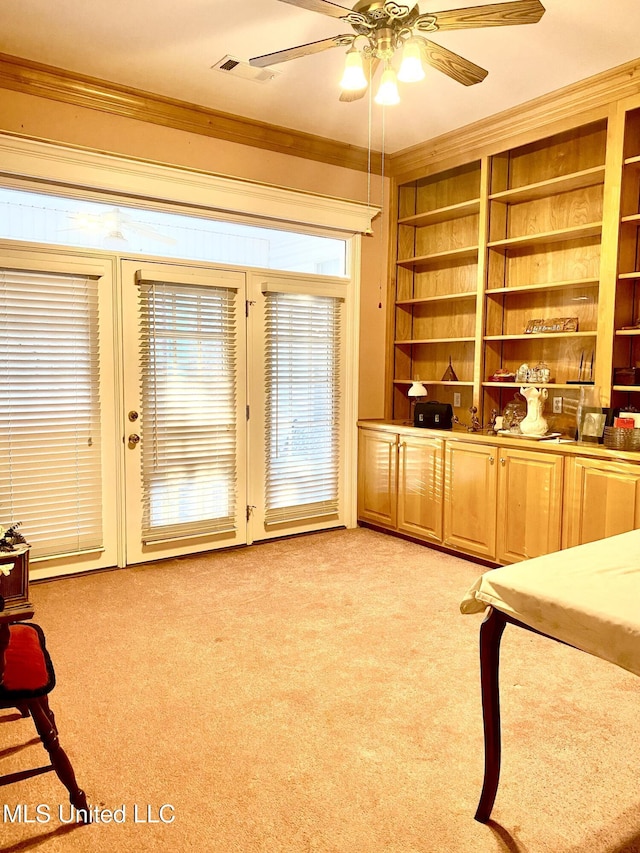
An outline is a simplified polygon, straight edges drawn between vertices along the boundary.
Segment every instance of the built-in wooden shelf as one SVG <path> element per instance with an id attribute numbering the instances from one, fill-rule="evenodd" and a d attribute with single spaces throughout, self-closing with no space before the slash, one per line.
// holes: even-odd
<path id="1" fill-rule="evenodd" d="M 544 388 L 565 389 L 577 389 L 581 387 L 594 387 L 586 383 L 582 383 L 578 384 L 574 383 L 539 383 L 517 382 L 488 382 L 482 382 L 482 387 L 492 387 L 496 388 L 500 387 L 513 388 L 519 388 L 523 386 L 534 384 L 538 387 Z"/>
<path id="2" fill-rule="evenodd" d="M 420 381 L 422 384 L 427 385 L 455 386 L 472 387 L 474 382 L 470 381 L 459 381 L 437 380 L 420 379 L 415 381 Z M 413 380 L 398 380 L 394 380 L 394 384 L 411 386 L 413 384 Z"/>
<path id="3" fill-rule="evenodd" d="M 636 393 L 640 392 L 640 386 L 615 385 L 612 386 L 614 391 L 620 391 L 625 392 Z"/>
<path id="4" fill-rule="evenodd" d="M 530 292 L 534 292 L 585 287 L 599 287 L 599 279 L 593 278 L 591 279 L 578 279 L 544 283 L 540 284 L 524 285 L 511 287 L 491 288 L 485 291 L 486 295 L 490 296 L 495 295 L 503 295 L 512 293 L 516 293 L 520 294 Z"/>
<path id="5" fill-rule="evenodd" d="M 640 329 L 620 329 L 615 331 L 615 336 L 636 336 L 640 335 Z"/>
<path id="6" fill-rule="evenodd" d="M 618 275 L 618 280 L 640 280 L 640 271 L 631 271 L 633 272 L 622 273 Z"/>
<path id="7" fill-rule="evenodd" d="M 640 155 L 635 155 L 624 160 L 624 165 L 629 167 L 640 168 Z"/>
<path id="8" fill-rule="evenodd" d="M 488 198 L 492 201 L 508 203 L 517 203 L 530 201 L 556 194 L 601 184 L 604 180 L 605 166 L 601 165 L 558 177 L 490 194 Z"/>
<path id="9" fill-rule="evenodd" d="M 598 336 L 595 330 L 593 331 L 561 332 L 534 333 L 511 335 L 493 335 L 484 337 L 484 341 L 498 341 L 521 340 L 556 339 L 560 339 L 570 337 L 590 337 L 594 338 Z"/>
<path id="10" fill-rule="evenodd" d="M 417 227 L 434 224 L 467 216 L 478 214 L 480 210 L 480 199 L 476 198 L 464 202 L 415 214 L 398 220 L 398 225 L 407 225 Z"/>
<path id="11" fill-rule="evenodd" d="M 443 262 L 460 262 L 477 260 L 478 252 L 478 246 L 476 245 L 420 256 L 398 260 L 396 265 L 414 269 L 420 267 L 426 267 Z"/>
<path id="12" fill-rule="evenodd" d="M 397 340 L 393 343 L 400 346 L 405 345 L 422 345 L 429 344 L 448 343 L 471 342 L 475 341 L 475 336 L 466 336 L 464 337 L 447 337 L 423 339 L 401 340 Z"/>
<path id="13" fill-rule="evenodd" d="M 544 244 L 600 236 L 602 229 L 602 221 L 567 228 L 493 241 L 487 244 L 490 249 L 505 251 L 512 248 L 524 248 L 538 244 Z"/>
<path id="14" fill-rule="evenodd" d="M 411 306 L 426 303 L 452 301 L 465 299 L 467 300 L 476 298 L 476 292 L 460 292 L 462 293 L 457 293 L 415 298 L 396 301 L 396 306 Z"/>

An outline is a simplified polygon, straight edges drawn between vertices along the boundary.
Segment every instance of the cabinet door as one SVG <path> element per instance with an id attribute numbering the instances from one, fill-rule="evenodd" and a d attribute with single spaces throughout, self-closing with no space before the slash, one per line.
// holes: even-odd
<path id="1" fill-rule="evenodd" d="M 501 562 L 510 563 L 556 551 L 561 548 L 563 466 L 563 457 L 558 454 L 512 449 L 501 449 L 499 455 L 497 538 L 497 559 Z"/>
<path id="2" fill-rule="evenodd" d="M 399 450 L 397 528 L 403 532 L 440 543 L 442 539 L 443 488 L 443 460 L 444 440 L 426 437 L 401 436 Z"/>
<path id="3" fill-rule="evenodd" d="M 396 527 L 397 482 L 397 435 L 389 432 L 366 429 L 361 429 L 359 435 L 358 468 L 358 519 L 389 527 Z"/>
<path id="4" fill-rule="evenodd" d="M 597 540 L 635 529 L 640 528 L 640 466 L 627 463 L 617 463 L 583 457 L 574 457 L 568 464 L 565 492 L 565 525 L 563 533 L 563 547 L 569 547 Z"/>
<path id="5" fill-rule="evenodd" d="M 489 559 L 495 559 L 496 525 L 497 448 L 485 445 L 451 441 L 446 443 L 445 472 L 444 544 L 453 548 L 458 548 Z"/>

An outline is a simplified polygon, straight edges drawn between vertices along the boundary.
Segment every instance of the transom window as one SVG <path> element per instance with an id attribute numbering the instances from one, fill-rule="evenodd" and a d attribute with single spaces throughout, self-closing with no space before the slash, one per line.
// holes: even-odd
<path id="1" fill-rule="evenodd" d="M 344 239 L 168 212 L 64 197 L 0 187 L 0 239 L 7 239 L 113 251 L 123 254 L 142 254 L 285 271 L 347 277 L 347 245 Z"/>

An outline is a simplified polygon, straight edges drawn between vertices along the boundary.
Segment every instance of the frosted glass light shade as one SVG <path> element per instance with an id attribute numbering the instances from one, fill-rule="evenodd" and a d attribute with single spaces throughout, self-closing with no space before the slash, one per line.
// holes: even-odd
<path id="1" fill-rule="evenodd" d="M 346 54 L 344 72 L 339 86 L 344 90 L 353 91 L 358 91 L 367 87 L 368 83 L 363 68 L 362 57 L 359 51 L 352 47 Z"/>
<path id="2" fill-rule="evenodd" d="M 375 102 L 380 105 L 389 106 L 397 104 L 400 102 L 395 71 L 391 66 L 387 66 L 383 73 L 379 89 L 375 97 Z"/>
<path id="3" fill-rule="evenodd" d="M 414 381 L 410 387 L 408 391 L 408 396 L 413 397 L 424 397 L 428 396 L 427 390 L 423 383 L 419 381 Z"/>
<path id="4" fill-rule="evenodd" d="M 400 81 L 408 83 L 417 82 L 425 78 L 425 73 L 422 65 L 420 45 L 415 39 L 408 39 L 404 46 L 402 60 L 397 76 Z"/>

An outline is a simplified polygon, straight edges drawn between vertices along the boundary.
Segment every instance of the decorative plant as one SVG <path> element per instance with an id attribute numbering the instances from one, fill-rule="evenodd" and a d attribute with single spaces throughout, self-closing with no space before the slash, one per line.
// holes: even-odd
<path id="1" fill-rule="evenodd" d="M 15 522 L 6 528 L 0 524 L 0 552 L 9 552 L 15 550 L 16 545 L 27 544 L 25 539 L 18 530 L 22 522 Z"/>

